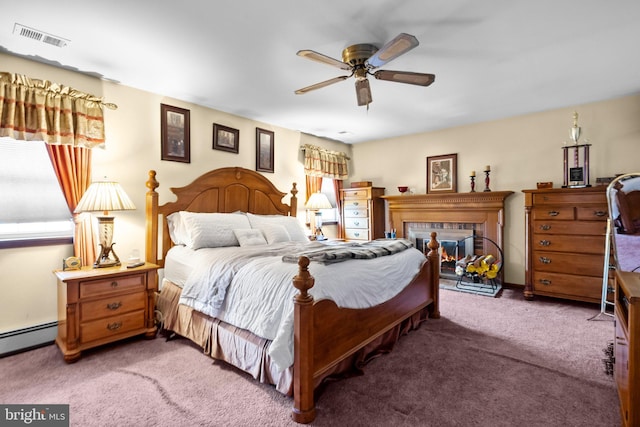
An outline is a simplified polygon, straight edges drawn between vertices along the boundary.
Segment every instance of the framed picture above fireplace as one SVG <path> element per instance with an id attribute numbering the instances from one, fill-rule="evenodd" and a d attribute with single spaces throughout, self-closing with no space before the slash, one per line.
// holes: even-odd
<path id="1" fill-rule="evenodd" d="M 457 154 L 449 154 L 445 155 L 427 157 L 427 175 L 426 183 L 427 193 L 453 193 L 457 192 Z"/>

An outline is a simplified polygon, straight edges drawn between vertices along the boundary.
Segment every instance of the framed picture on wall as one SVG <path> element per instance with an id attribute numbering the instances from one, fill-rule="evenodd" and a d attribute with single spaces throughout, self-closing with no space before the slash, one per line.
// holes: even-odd
<path id="1" fill-rule="evenodd" d="M 457 192 L 457 154 L 449 154 L 447 155 L 435 156 L 427 157 L 427 178 L 426 183 L 427 193 L 453 193 Z"/>
<path id="2" fill-rule="evenodd" d="M 274 173 L 274 132 L 259 128 L 256 128 L 256 171 L 267 172 Z"/>
<path id="3" fill-rule="evenodd" d="M 235 153 L 237 154 L 239 151 L 239 130 L 235 129 L 229 127 L 213 123 L 213 149 Z"/>
<path id="4" fill-rule="evenodd" d="M 163 104 L 161 104 L 161 160 L 166 160 L 180 162 L 190 163 L 190 111 L 188 110 Z"/>

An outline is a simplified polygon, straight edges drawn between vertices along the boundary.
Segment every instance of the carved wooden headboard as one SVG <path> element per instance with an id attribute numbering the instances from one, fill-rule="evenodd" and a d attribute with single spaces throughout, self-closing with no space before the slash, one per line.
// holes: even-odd
<path id="1" fill-rule="evenodd" d="M 146 184 L 148 190 L 146 194 L 146 261 L 164 266 L 165 255 L 172 245 L 168 231 L 166 218 L 169 214 L 180 211 L 229 213 L 239 211 L 261 214 L 275 214 L 297 216 L 297 193 L 296 182 L 292 185 L 290 201 L 288 205 L 281 201 L 288 194 L 278 190 L 271 181 L 257 172 L 239 167 L 228 167 L 210 171 L 202 175 L 186 186 L 170 189 L 176 196 L 178 200 L 161 205 L 158 204 L 158 194 L 155 190 L 159 186 L 154 169 L 149 172 L 149 178 Z M 161 244 L 161 254 L 157 253 Z"/>

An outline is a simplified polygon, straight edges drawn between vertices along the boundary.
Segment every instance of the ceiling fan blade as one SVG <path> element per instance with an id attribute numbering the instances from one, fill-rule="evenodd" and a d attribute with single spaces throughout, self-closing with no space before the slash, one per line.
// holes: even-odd
<path id="1" fill-rule="evenodd" d="M 336 67 L 343 70 L 351 71 L 351 66 L 346 63 L 323 54 L 316 52 L 312 50 L 301 50 L 297 52 L 297 55 L 305 58 L 319 62 Z"/>
<path id="2" fill-rule="evenodd" d="M 304 94 L 310 91 L 322 88 L 330 85 L 345 80 L 351 76 L 340 76 L 318 83 L 299 89 L 295 91 L 295 94 Z"/>
<path id="3" fill-rule="evenodd" d="M 401 55 L 416 47 L 419 43 L 415 36 L 404 33 L 400 33 L 399 35 L 387 43 L 368 59 L 367 64 L 373 68 L 377 68 L 387 63 Z"/>
<path id="4" fill-rule="evenodd" d="M 435 78 L 434 74 L 419 73 L 402 71 L 383 70 L 379 70 L 372 74 L 377 79 L 410 84 L 424 86 L 428 86 L 434 82 Z"/>

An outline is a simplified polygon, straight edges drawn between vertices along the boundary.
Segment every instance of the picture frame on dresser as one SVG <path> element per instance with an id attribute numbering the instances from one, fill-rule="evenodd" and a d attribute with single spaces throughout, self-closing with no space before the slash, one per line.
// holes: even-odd
<path id="1" fill-rule="evenodd" d="M 190 163 L 190 111 L 185 109 L 164 104 L 161 104 L 161 160 L 175 161 L 177 162 Z"/>
<path id="2" fill-rule="evenodd" d="M 274 132 L 256 127 L 256 171 L 274 173 Z"/>
<path id="3" fill-rule="evenodd" d="M 448 155 L 431 156 L 427 158 L 426 188 L 428 193 L 457 193 L 457 154 L 446 154 Z"/>
<path id="4" fill-rule="evenodd" d="M 213 149 L 218 150 L 225 151 L 237 154 L 239 153 L 239 130 L 215 123 L 213 125 Z"/>

